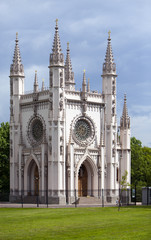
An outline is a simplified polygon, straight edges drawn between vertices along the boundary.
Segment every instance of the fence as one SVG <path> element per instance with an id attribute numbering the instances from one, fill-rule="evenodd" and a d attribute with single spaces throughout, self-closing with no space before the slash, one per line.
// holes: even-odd
<path id="1" fill-rule="evenodd" d="M 16 203 L 21 204 L 22 208 L 26 204 L 33 204 L 38 207 L 43 205 L 43 207 L 48 207 L 52 205 L 53 204 L 57 204 L 67 206 L 75 206 L 73 207 L 82 206 L 98 206 L 102 207 L 106 206 L 127 205 L 135 205 L 139 202 L 142 202 L 142 188 L 138 188 L 136 185 L 134 189 L 120 190 L 122 189 L 107 189 L 95 190 L 93 189 L 87 190 L 81 191 L 83 190 L 59 190 L 33 191 L 16 191 L 12 193 L 13 192 L 0 192 L 0 202 L 4 204 L 9 202 L 12 203 Z M 148 195 L 148 191 L 146 191 L 147 193 Z M 149 204 L 149 202 L 146 203 Z"/>

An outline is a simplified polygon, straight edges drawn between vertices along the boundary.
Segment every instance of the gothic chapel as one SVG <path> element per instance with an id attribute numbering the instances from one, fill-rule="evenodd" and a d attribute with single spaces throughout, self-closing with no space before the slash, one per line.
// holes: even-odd
<path id="1" fill-rule="evenodd" d="M 10 69 L 10 201 L 17 202 L 20 198 L 22 193 L 29 203 L 37 193 L 41 202 L 45 202 L 46 196 L 49 203 L 65 204 L 74 202 L 76 192 L 77 198 L 89 196 L 95 198 L 99 198 L 103 189 L 109 189 L 106 193 L 106 201 L 113 202 L 117 197 L 117 191 L 119 187 L 119 181 L 127 169 L 128 173 L 128 182 L 130 183 L 131 172 L 130 131 L 130 119 L 128 115 L 126 100 L 126 95 L 124 99 L 123 111 L 119 127 L 117 127 L 116 104 L 116 66 L 113 59 L 111 43 L 110 32 L 108 37 L 107 48 L 102 73 L 102 93 L 90 90 L 90 83 L 86 79 L 86 72 L 83 73 L 82 88 L 80 91 L 75 89 L 75 81 L 70 58 L 69 44 L 67 44 L 67 49 L 65 62 L 61 47 L 58 29 L 58 21 L 56 20 L 55 32 L 52 50 L 49 60 L 49 88 L 44 88 L 44 80 L 41 88 L 39 88 L 36 71 L 32 93 L 24 93 L 24 68 L 21 60 L 18 42 L 18 35 L 16 34 L 15 48 L 13 60 Z"/>

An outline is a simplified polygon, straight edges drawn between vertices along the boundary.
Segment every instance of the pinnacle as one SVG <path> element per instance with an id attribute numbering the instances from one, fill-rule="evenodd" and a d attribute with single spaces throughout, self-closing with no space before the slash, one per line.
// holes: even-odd
<path id="1" fill-rule="evenodd" d="M 111 31 L 109 31 L 108 34 L 108 41 L 106 53 L 105 58 L 105 63 L 103 65 L 103 72 L 105 73 L 109 73 L 113 71 L 114 72 L 116 71 L 116 67 L 114 61 L 112 50 L 111 41 L 111 35 L 110 37 Z"/>
<path id="2" fill-rule="evenodd" d="M 130 117 L 128 115 L 127 105 L 126 100 L 126 93 L 124 96 L 124 100 L 123 113 L 121 119 L 121 127 L 128 128 L 130 127 Z"/>
<path id="3" fill-rule="evenodd" d="M 74 73 L 72 71 L 72 66 L 70 56 L 69 42 L 67 42 L 67 51 L 65 65 L 65 81 L 66 87 L 68 84 L 68 88 L 74 90 L 74 84 L 75 86 L 74 77 Z"/>
<path id="4" fill-rule="evenodd" d="M 124 96 L 124 100 L 123 113 L 122 117 L 127 118 L 128 116 L 127 106 L 126 99 L 127 101 L 126 97 L 126 93 Z"/>
<path id="5" fill-rule="evenodd" d="M 42 80 L 42 89 L 40 90 L 44 91 L 45 87 L 44 86 L 44 77 Z"/>
<path id="6" fill-rule="evenodd" d="M 56 22 L 55 31 L 53 45 L 52 49 L 52 53 L 50 55 L 50 63 L 51 67 L 53 65 L 58 65 L 58 64 L 62 66 L 64 66 L 64 58 L 61 47 L 60 39 L 58 29 L 58 19 L 56 19 Z"/>
<path id="7" fill-rule="evenodd" d="M 90 79 L 88 78 L 87 91 L 88 92 L 90 92 Z"/>
<path id="8" fill-rule="evenodd" d="M 56 21 L 55 32 L 53 45 L 52 52 L 56 54 L 57 53 L 61 53 L 62 49 L 61 51 L 61 46 L 60 39 L 58 31 L 58 19 L 56 19 Z"/>
<path id="9" fill-rule="evenodd" d="M 35 74 L 34 87 L 34 92 L 38 92 L 38 87 L 39 89 L 38 83 L 37 74 L 37 70 L 35 70 Z"/>
<path id="10" fill-rule="evenodd" d="M 11 68 L 10 70 L 11 74 L 19 74 L 23 76 L 24 76 L 24 71 L 23 66 L 21 60 L 20 52 L 18 42 L 19 42 L 18 37 L 18 33 L 16 33 L 15 47 L 13 59 L 13 63 L 11 64 Z"/>
<path id="11" fill-rule="evenodd" d="M 68 78 L 67 80 L 69 81 L 71 79 L 71 75 L 70 77 L 72 70 L 72 66 L 70 56 L 69 41 L 67 44 L 67 52 L 65 64 L 65 68 L 67 72 Z"/>
<path id="12" fill-rule="evenodd" d="M 83 79 L 82 88 L 82 92 L 87 92 L 86 89 L 86 73 L 85 75 L 86 70 L 84 68 L 83 73 Z"/>

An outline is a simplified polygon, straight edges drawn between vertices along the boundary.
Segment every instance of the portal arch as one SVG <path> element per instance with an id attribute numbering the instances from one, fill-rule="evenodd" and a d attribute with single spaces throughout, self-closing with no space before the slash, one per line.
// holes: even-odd
<path id="1" fill-rule="evenodd" d="M 92 159 L 87 155 L 79 161 L 77 168 L 76 175 L 76 189 L 78 189 L 78 195 L 81 196 L 93 196 L 97 195 L 98 183 L 98 174 L 97 167 Z"/>
<path id="2" fill-rule="evenodd" d="M 36 157 L 32 154 L 28 159 L 25 165 L 24 172 L 24 186 L 25 194 L 31 195 L 35 195 L 39 194 L 39 190 L 41 186 L 40 185 L 40 168 L 39 163 Z"/>

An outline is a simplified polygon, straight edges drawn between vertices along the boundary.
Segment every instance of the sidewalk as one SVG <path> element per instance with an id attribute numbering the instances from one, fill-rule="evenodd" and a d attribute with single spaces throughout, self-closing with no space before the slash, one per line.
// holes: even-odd
<path id="1" fill-rule="evenodd" d="M 37 204 L 26 204 L 26 203 L 22 205 L 22 204 L 15 203 L 11 203 L 7 202 L 8 203 L 0 203 L 0 208 L 23 208 L 21 207 L 26 208 L 76 208 L 75 207 L 75 204 L 65 205 L 53 204 L 49 204 L 48 207 L 47 206 L 46 204 L 39 204 L 39 206 L 37 207 Z M 102 207 L 102 204 L 96 204 L 98 205 L 94 204 L 77 204 L 76 206 L 79 207 Z M 115 207 L 117 206 L 109 203 L 107 204 L 105 204 L 104 207 Z"/>

